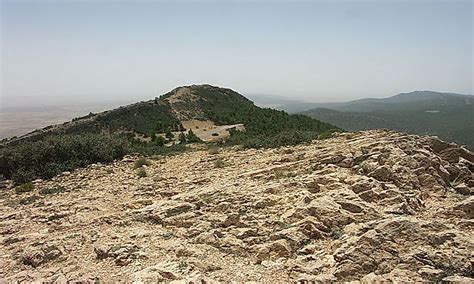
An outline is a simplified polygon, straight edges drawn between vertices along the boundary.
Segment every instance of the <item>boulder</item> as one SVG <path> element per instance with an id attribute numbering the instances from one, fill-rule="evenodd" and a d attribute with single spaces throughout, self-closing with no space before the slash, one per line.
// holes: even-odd
<path id="1" fill-rule="evenodd" d="M 62 251 L 55 245 L 47 245 L 37 248 L 29 248 L 25 250 L 22 257 L 22 261 L 25 265 L 29 265 L 33 267 L 37 267 L 45 263 L 56 259 L 62 255 Z"/>
<path id="2" fill-rule="evenodd" d="M 377 179 L 377 180 L 387 182 L 392 180 L 393 178 L 393 174 L 390 168 L 389 167 L 384 165 L 385 166 L 382 166 L 378 167 L 369 173 L 368 176 Z"/>
<path id="3" fill-rule="evenodd" d="M 257 252 L 255 256 L 258 261 L 261 262 L 264 260 L 272 260 L 277 259 L 283 257 L 287 258 L 291 257 L 292 253 L 291 248 L 287 240 L 280 239 L 276 241 L 256 246 L 254 249 Z"/>
<path id="4" fill-rule="evenodd" d="M 123 266 L 130 264 L 134 260 L 140 257 L 146 256 L 140 251 L 139 252 L 139 247 L 133 244 L 103 244 L 97 243 L 99 244 L 94 245 L 94 251 L 96 254 L 97 259 L 113 258 L 116 264 L 116 265 Z"/>

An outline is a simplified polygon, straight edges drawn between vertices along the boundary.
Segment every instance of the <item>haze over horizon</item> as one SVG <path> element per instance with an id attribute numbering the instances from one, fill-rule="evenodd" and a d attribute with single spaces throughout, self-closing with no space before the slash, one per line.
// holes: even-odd
<path id="1" fill-rule="evenodd" d="M 155 1 L 100 1 L 20 1 L 2 0 L 1 5 L 1 90 L 0 103 L 1 107 L 31 105 L 72 104 L 98 102 L 130 102 L 158 96 L 178 86 L 205 83 L 230 88 L 247 95 L 263 94 L 308 101 L 341 101 L 369 97 L 386 97 L 416 90 L 428 90 L 468 94 L 473 94 L 473 1 L 313 1 L 218 2 L 214 1 L 187 2 Z"/>

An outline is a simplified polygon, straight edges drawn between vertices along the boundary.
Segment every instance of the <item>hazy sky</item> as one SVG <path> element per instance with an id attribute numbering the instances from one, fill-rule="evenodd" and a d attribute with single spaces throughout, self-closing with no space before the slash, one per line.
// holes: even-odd
<path id="1" fill-rule="evenodd" d="M 41 1 L 1 0 L 1 104 L 45 104 L 83 101 L 132 100 L 154 97 L 180 85 L 207 83 L 232 88 L 244 94 L 267 94 L 319 101 L 338 101 L 368 96 L 383 97 L 414 90 L 433 90 L 473 94 L 473 1 L 191 1 Z"/>

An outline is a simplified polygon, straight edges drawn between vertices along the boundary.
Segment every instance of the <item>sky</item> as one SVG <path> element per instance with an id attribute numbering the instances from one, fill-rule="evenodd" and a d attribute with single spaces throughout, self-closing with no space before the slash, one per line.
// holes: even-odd
<path id="1" fill-rule="evenodd" d="M 398 93 L 419 90 L 430 90 L 473 94 L 473 1 L 383 1 L 117 1 L 1 0 L 1 36 L 0 105 L 7 106 L 68 104 L 98 102 L 125 101 L 129 102 L 156 97 L 178 86 L 204 83 L 231 88 L 243 94 L 269 95 L 316 102 L 341 101 L 366 97 L 387 97 Z"/>

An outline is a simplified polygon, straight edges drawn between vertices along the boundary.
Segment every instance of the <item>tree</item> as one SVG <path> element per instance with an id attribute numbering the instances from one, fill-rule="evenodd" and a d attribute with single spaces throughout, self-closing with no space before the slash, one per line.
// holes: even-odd
<path id="1" fill-rule="evenodd" d="M 188 142 L 192 143 L 195 142 L 201 142 L 201 139 L 195 135 L 193 131 L 190 129 L 186 137 Z"/>
<path id="2" fill-rule="evenodd" d="M 181 132 L 179 136 L 179 141 L 182 143 L 186 143 L 186 136 L 184 132 Z"/>
<path id="3" fill-rule="evenodd" d="M 173 133 L 172 133 L 170 128 L 168 127 L 166 130 L 165 135 L 167 139 L 172 139 L 174 137 Z"/>
<path id="4" fill-rule="evenodd" d="M 156 137 L 155 141 L 154 141 L 156 145 L 160 146 L 164 146 L 164 145 L 166 141 L 164 137 L 160 135 L 156 136 Z"/>

